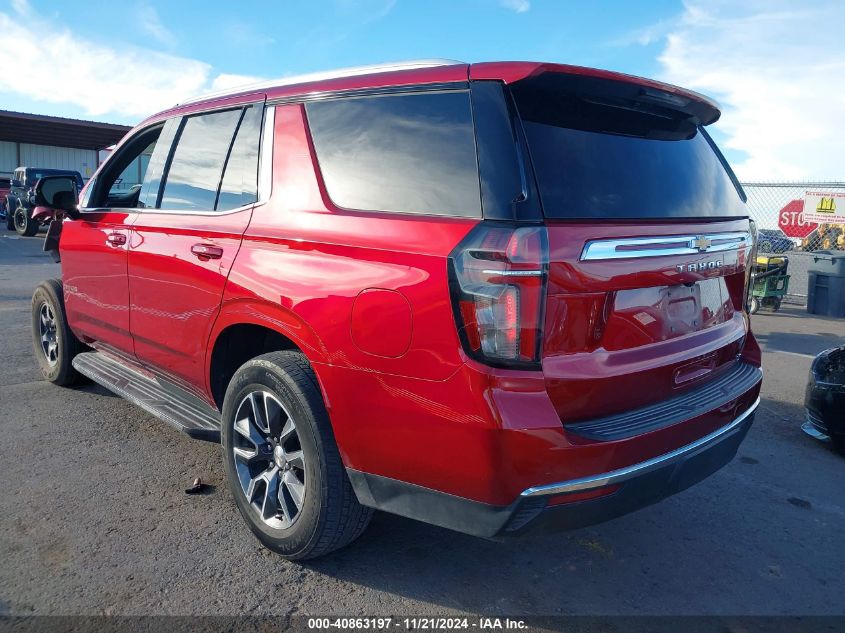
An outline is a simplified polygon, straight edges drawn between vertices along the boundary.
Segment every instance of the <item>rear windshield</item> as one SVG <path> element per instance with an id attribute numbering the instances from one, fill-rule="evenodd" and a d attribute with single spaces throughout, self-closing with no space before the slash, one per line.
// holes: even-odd
<path id="1" fill-rule="evenodd" d="M 82 176 L 77 172 L 60 170 L 48 169 L 42 169 L 38 170 L 29 170 L 27 173 L 27 186 L 34 186 L 42 177 L 56 175 L 60 175 L 74 177 L 77 182 L 77 185 L 80 189 L 83 185 Z"/>
<path id="2" fill-rule="evenodd" d="M 665 108 L 641 109 L 638 104 L 612 102 L 595 95 L 562 91 L 521 90 L 517 83 L 512 92 L 522 120 L 537 180 L 545 216 L 552 218 L 648 219 L 746 216 L 747 212 L 736 184 L 706 133 L 687 117 Z"/>

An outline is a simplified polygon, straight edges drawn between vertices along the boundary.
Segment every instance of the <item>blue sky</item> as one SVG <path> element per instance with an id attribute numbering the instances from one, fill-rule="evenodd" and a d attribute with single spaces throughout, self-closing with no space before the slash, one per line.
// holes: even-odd
<path id="1" fill-rule="evenodd" d="M 746 0 L 738 3 L 725 0 L 663 0 L 578 2 L 569 0 L 346 0 L 209 3 L 197 1 L 129 0 L 125 2 L 49 2 L 45 0 L 0 0 L 0 108 L 131 124 L 186 97 L 216 88 L 262 79 L 341 67 L 438 56 L 462 60 L 527 59 L 593 66 L 664 79 L 712 95 L 726 107 L 723 119 L 716 125 L 715 136 L 743 177 L 845 177 L 839 117 L 845 102 L 845 39 L 837 35 L 823 45 L 817 35 L 823 25 L 845 24 L 845 3 L 832 0 Z M 805 92 L 820 81 L 832 87 L 824 103 Z M 783 120 L 790 124 L 784 136 Z"/>

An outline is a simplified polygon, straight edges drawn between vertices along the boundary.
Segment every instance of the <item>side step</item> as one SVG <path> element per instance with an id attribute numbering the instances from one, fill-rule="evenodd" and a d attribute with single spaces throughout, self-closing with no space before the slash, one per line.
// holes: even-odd
<path id="1" fill-rule="evenodd" d="M 76 356 L 72 363 L 75 369 L 93 381 L 142 408 L 153 415 L 193 438 L 216 442 L 220 442 L 220 413 L 189 394 L 176 393 L 176 388 L 165 389 L 153 378 L 108 355 L 98 352 L 85 352 Z"/>

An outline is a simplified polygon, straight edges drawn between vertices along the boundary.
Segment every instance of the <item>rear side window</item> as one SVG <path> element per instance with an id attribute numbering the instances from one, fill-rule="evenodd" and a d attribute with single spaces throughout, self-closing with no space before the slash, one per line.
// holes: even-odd
<path id="1" fill-rule="evenodd" d="M 224 169 L 224 173 L 217 201 L 216 210 L 221 211 L 229 210 L 255 202 L 257 198 L 257 188 L 259 145 L 262 109 L 254 106 L 246 109 L 239 125 L 233 145 Z"/>
<path id="2" fill-rule="evenodd" d="M 185 121 L 175 149 L 167 175 L 159 206 L 166 210 L 214 210 L 223 168 L 238 124 L 242 113 L 239 109 L 207 114 L 188 117 Z"/>
<path id="3" fill-rule="evenodd" d="M 472 217 L 481 216 L 478 168 L 469 94 L 466 90 L 335 99 L 308 103 L 306 107 L 310 129 L 323 178 L 332 201 L 340 207 L 348 209 Z"/>
<path id="4" fill-rule="evenodd" d="M 553 83 L 522 89 L 517 82 L 512 90 L 523 124 L 535 172 L 545 216 L 550 218 L 641 219 L 746 216 L 746 211 L 735 181 L 706 133 L 689 118 L 666 108 L 661 109 L 606 99 L 600 90 L 593 94 L 568 92 Z"/>

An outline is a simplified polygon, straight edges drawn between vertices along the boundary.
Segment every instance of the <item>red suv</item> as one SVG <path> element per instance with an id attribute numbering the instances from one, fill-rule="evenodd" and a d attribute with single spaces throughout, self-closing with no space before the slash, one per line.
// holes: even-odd
<path id="1" fill-rule="evenodd" d="M 145 120 L 125 138 L 78 196 L 70 179 L 42 178 L 37 201 L 56 214 L 45 247 L 60 250 L 63 279 L 42 283 L 33 296 L 34 350 L 45 379 L 67 386 L 85 375 L 195 438 L 221 442 L 228 486 L 245 521 L 264 545 L 293 560 L 322 555 L 354 540 L 376 508 L 476 535 L 499 538 L 531 531 L 589 525 L 641 508 L 698 482 L 732 460 L 753 419 L 761 383 L 760 350 L 750 330 L 746 304 L 754 236 L 740 185 L 704 128 L 720 116 L 716 105 L 701 95 L 657 82 L 611 72 L 555 64 L 426 62 L 301 77 L 185 103 Z"/>

